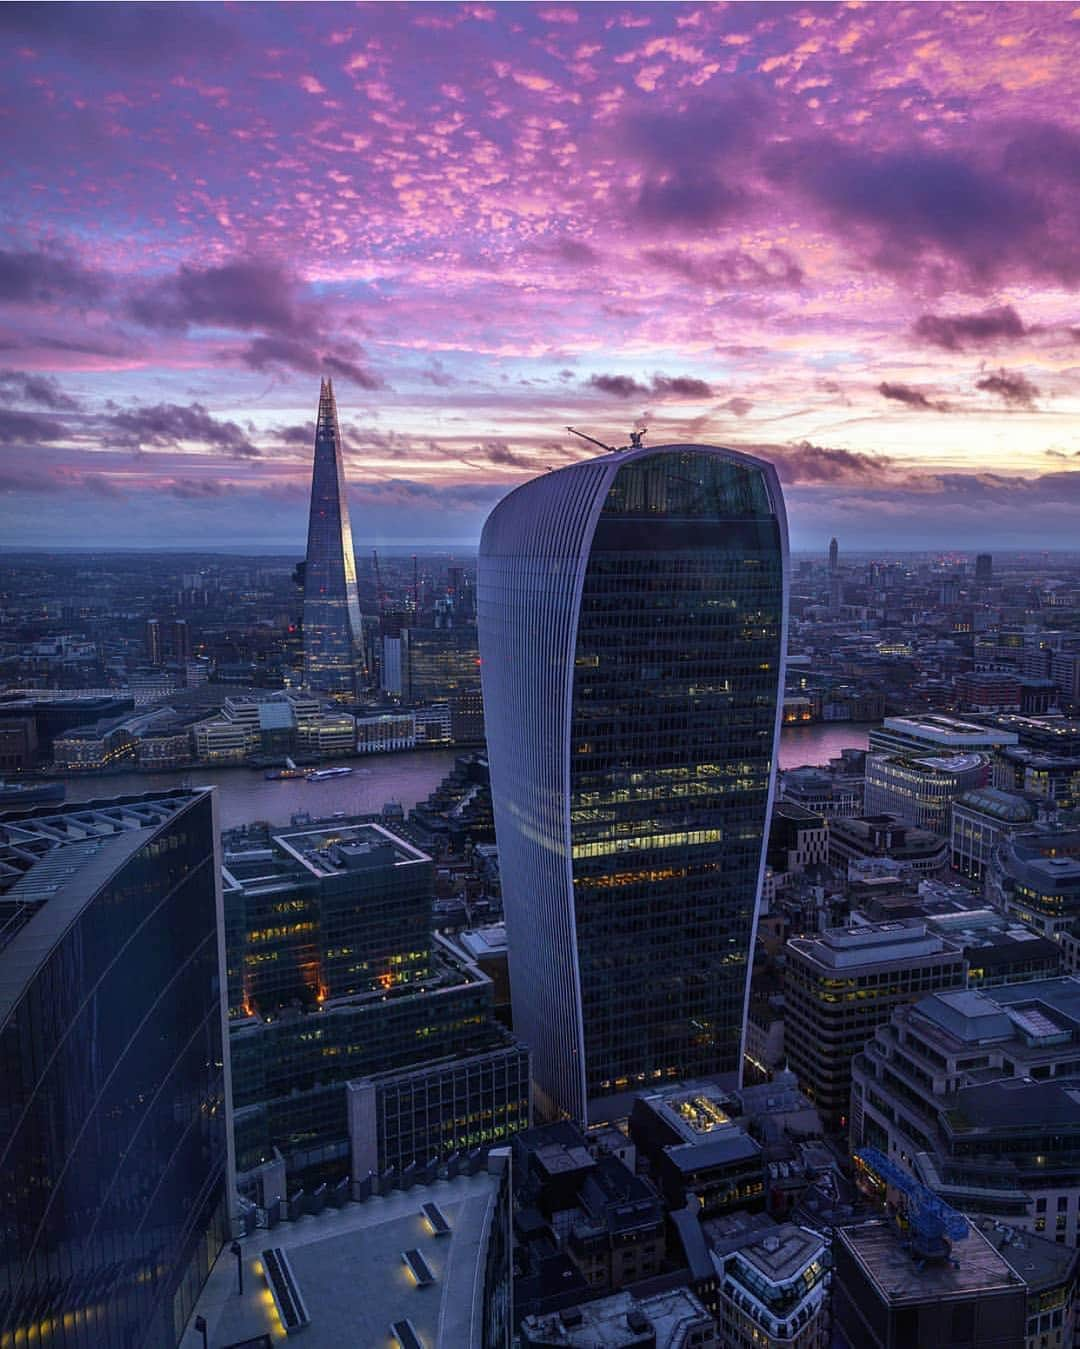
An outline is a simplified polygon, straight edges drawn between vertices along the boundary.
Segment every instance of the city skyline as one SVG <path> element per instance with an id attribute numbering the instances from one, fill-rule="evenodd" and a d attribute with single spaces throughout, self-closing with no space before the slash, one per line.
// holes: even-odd
<path id="1" fill-rule="evenodd" d="M 618 444 L 645 421 L 653 442 L 707 440 L 774 461 L 786 488 L 794 552 L 823 550 L 834 533 L 846 550 L 1067 547 L 1077 502 L 1075 166 L 1074 11 L 1069 5 L 771 6 L 470 4 L 397 7 L 4 7 L 8 197 L 0 249 L 0 530 L 9 544 L 236 546 L 302 548 L 314 377 L 337 380 L 359 544 L 472 546 L 493 503 L 528 477 L 590 456 L 565 424 Z"/>

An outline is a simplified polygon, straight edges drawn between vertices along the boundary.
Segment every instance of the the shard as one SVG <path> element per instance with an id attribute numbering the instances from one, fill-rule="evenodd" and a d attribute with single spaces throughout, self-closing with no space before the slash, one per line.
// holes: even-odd
<path id="1" fill-rule="evenodd" d="M 345 483 L 340 432 L 332 384 L 328 378 L 321 383 L 315 440 L 304 593 L 304 675 L 306 687 L 344 699 L 351 698 L 368 675 L 362 623 L 357 592 L 355 563 Z"/>

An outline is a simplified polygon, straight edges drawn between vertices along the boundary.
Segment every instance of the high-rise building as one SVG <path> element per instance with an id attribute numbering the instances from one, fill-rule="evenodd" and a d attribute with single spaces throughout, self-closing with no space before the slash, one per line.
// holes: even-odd
<path id="1" fill-rule="evenodd" d="M 834 536 L 830 541 L 828 553 L 828 559 L 829 571 L 831 575 L 835 575 L 838 569 L 838 541 Z"/>
<path id="2" fill-rule="evenodd" d="M 787 542 L 784 509 L 776 472 L 765 462 L 712 446 L 676 445 L 622 450 L 548 474 L 521 486 L 496 507 L 485 525 L 479 559 L 478 596 L 484 707 L 510 957 L 515 1029 L 533 1048 L 535 1084 L 545 1107 L 581 1120 L 610 1118 L 625 1094 L 668 1079 L 738 1071 L 783 687 Z"/>
<path id="3" fill-rule="evenodd" d="M 367 675 L 367 659 L 357 591 L 355 564 L 337 411 L 331 380 L 322 381 L 316 427 L 304 589 L 304 676 L 307 687 L 348 699 Z"/>
<path id="4" fill-rule="evenodd" d="M 145 630 L 145 641 L 148 661 L 152 665 L 157 666 L 162 665 L 164 658 L 162 626 L 159 618 L 151 618 L 146 621 Z"/>
<path id="5" fill-rule="evenodd" d="M 0 1284 L 0 1343 L 68 1349 L 157 1349 L 179 1343 L 186 1319 L 228 1232 L 232 1176 L 223 998 L 225 962 L 213 792 L 206 789 L 94 801 L 43 814 L 0 817 L 0 1198 L 5 1216 Z"/>
<path id="6" fill-rule="evenodd" d="M 991 554 L 983 553 L 976 556 L 975 567 L 975 578 L 978 583 L 988 585 L 993 581 L 993 560 Z"/>

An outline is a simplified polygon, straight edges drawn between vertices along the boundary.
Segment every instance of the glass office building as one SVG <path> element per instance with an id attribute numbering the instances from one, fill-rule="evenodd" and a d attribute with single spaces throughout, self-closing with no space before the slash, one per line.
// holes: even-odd
<path id="1" fill-rule="evenodd" d="M 228 1231 L 230 1175 L 223 998 L 224 956 L 213 793 L 209 789 L 87 803 L 50 814 L 0 816 L 0 1244 L 0 1344 L 58 1349 L 154 1349 L 175 1344 Z"/>
<path id="2" fill-rule="evenodd" d="M 611 1118 L 625 1094 L 665 1079 L 738 1071 L 781 706 L 785 625 L 786 524 L 776 472 L 764 462 L 710 446 L 623 450 L 540 477 L 509 494 L 488 519 L 481 544 L 478 595 L 482 673 L 492 789 L 508 935 L 515 1029 L 532 1049 L 536 1084 L 546 1108 L 584 1120 Z"/>
<path id="3" fill-rule="evenodd" d="M 358 682 L 367 679 L 367 660 L 357 592 L 355 562 L 345 482 L 341 438 L 331 380 L 322 380 L 316 427 L 305 576 L 303 617 L 305 685 L 347 700 L 355 694 Z"/>

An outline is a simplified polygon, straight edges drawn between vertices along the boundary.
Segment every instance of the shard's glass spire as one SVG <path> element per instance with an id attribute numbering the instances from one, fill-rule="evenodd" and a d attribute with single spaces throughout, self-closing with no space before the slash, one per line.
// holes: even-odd
<path id="1" fill-rule="evenodd" d="M 304 624 L 305 685 L 341 697 L 350 697 L 366 678 L 367 664 L 357 591 L 355 565 L 336 407 L 331 380 L 322 380 L 316 428 L 305 577 Z"/>

